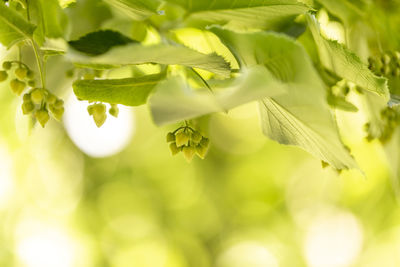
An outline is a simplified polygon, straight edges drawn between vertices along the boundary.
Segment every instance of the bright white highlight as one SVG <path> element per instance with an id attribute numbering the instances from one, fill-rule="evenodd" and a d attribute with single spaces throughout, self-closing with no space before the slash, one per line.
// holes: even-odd
<path id="1" fill-rule="evenodd" d="M 305 242 L 305 256 L 310 267 L 343 267 L 350 266 L 360 253 L 363 241 L 363 235 L 361 226 L 355 216 L 350 213 L 342 212 L 318 217 L 318 218 L 311 223 L 311 225 L 308 230 Z"/>
<path id="2" fill-rule="evenodd" d="M 103 126 L 99 128 L 95 125 L 93 118 L 87 113 L 87 102 L 77 100 L 75 96 L 72 95 L 68 100 L 66 104 L 66 112 L 64 116 L 64 123 L 69 136 L 76 145 L 86 154 L 93 157 L 104 157 L 113 155 L 121 151 L 130 141 L 135 129 L 135 124 L 134 117 L 131 110 L 123 106 L 119 105 L 119 115 L 117 119 L 107 113 L 107 119 Z"/>
<path id="3" fill-rule="evenodd" d="M 25 237 L 18 243 L 17 250 L 17 254 L 19 258 L 26 267 L 70 267 L 75 266 L 76 257 L 73 245 L 65 233 L 55 229 L 42 229 L 41 231 L 35 232 Z"/>
<path id="4" fill-rule="evenodd" d="M 229 248 L 218 258 L 217 265 L 219 267 L 277 267 L 279 266 L 277 258 L 263 245 L 254 241 L 249 241 L 245 242 L 242 242 L 233 246 Z"/>

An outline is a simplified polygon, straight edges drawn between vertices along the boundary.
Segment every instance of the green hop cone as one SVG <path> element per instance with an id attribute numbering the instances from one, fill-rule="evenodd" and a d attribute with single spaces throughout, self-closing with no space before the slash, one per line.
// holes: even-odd
<path id="1" fill-rule="evenodd" d="M 25 103 L 24 101 L 21 107 L 24 115 L 26 115 L 31 114 L 34 110 L 35 109 L 35 105 L 30 101 L 26 101 Z"/>
<path id="2" fill-rule="evenodd" d="M 208 147 L 203 146 L 199 144 L 199 145 L 196 146 L 196 154 L 202 159 L 204 159 L 207 153 L 208 149 Z"/>
<path id="3" fill-rule="evenodd" d="M 23 82 L 18 80 L 18 79 L 14 79 L 10 81 L 10 86 L 13 92 L 18 95 L 21 95 L 24 90 L 25 90 L 26 84 Z"/>
<path id="4" fill-rule="evenodd" d="M 96 111 L 93 115 L 93 118 L 97 127 L 101 127 L 104 123 L 106 121 L 107 115 L 104 113 L 96 113 Z"/>
<path id="5" fill-rule="evenodd" d="M 188 145 L 190 139 L 190 135 L 184 131 L 183 131 L 176 133 L 176 145 L 179 147 L 186 145 Z"/>
<path id="6" fill-rule="evenodd" d="M 50 117 L 47 110 L 41 109 L 42 110 L 37 110 L 35 114 L 35 116 L 36 118 L 43 128 L 44 128 L 47 122 L 49 121 Z"/>
<path id="7" fill-rule="evenodd" d="M 35 88 L 31 93 L 31 99 L 34 104 L 41 104 L 42 102 L 45 98 L 45 90 L 41 88 Z"/>
<path id="8" fill-rule="evenodd" d="M 196 152 L 195 148 L 192 146 L 184 146 L 182 150 L 183 154 L 185 158 L 188 162 L 191 162 Z"/>
<path id="9" fill-rule="evenodd" d="M 4 61 L 6 62 L 3 62 L 2 67 L 6 70 L 10 70 L 12 66 L 12 63 L 8 61 Z"/>
<path id="10" fill-rule="evenodd" d="M 207 147 L 208 148 L 210 142 L 208 138 L 205 137 L 204 136 L 200 142 L 200 145 L 204 147 Z"/>
<path id="11" fill-rule="evenodd" d="M 8 76 L 8 73 L 5 71 L 0 71 L 0 82 L 2 82 L 6 80 L 7 80 Z"/>
<path id="12" fill-rule="evenodd" d="M 49 108 L 51 112 L 51 113 L 55 119 L 59 121 L 61 120 L 64 113 L 64 107 L 56 108 L 54 106 L 50 105 Z"/>
<path id="13" fill-rule="evenodd" d="M 25 79 L 27 76 L 28 72 L 29 71 L 25 68 L 20 67 L 16 69 L 15 72 L 16 77 L 20 79 L 21 80 Z"/>
<path id="14" fill-rule="evenodd" d="M 94 105 L 89 105 L 87 108 L 88 113 L 89 115 L 93 115 L 94 113 Z"/>
<path id="15" fill-rule="evenodd" d="M 177 146 L 175 142 L 174 142 L 169 145 L 169 146 L 171 153 L 173 156 L 177 154 L 181 151 Z"/>
<path id="16" fill-rule="evenodd" d="M 46 102 L 50 105 L 55 105 L 55 104 L 57 101 L 57 97 L 54 95 L 50 93 L 49 93 L 47 97 Z"/>
<path id="17" fill-rule="evenodd" d="M 57 108 L 60 108 L 64 106 L 64 101 L 61 99 L 57 99 L 55 103 L 54 102 L 54 106 Z"/>
<path id="18" fill-rule="evenodd" d="M 111 105 L 111 108 L 109 110 L 109 114 L 117 118 L 119 113 L 119 107 L 118 109 L 117 105 Z"/>
<path id="19" fill-rule="evenodd" d="M 197 132 L 192 133 L 191 138 L 192 141 L 197 144 L 200 143 L 201 139 L 202 141 L 202 136 L 199 132 L 195 131 Z"/>
<path id="20" fill-rule="evenodd" d="M 167 143 L 171 142 L 175 142 L 175 135 L 171 132 L 169 132 L 166 137 L 166 139 Z M 176 144 L 175 145 L 176 147 Z"/>

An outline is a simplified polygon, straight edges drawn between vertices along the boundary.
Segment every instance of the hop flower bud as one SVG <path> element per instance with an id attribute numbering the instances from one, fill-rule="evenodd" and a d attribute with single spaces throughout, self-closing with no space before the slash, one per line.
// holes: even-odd
<path id="1" fill-rule="evenodd" d="M 28 79 L 31 79 L 31 81 L 34 77 L 34 72 L 31 70 L 27 70 L 27 75 Z"/>
<path id="2" fill-rule="evenodd" d="M 179 148 L 180 147 L 184 145 L 188 145 L 190 137 L 185 131 L 182 131 L 176 134 L 176 144 Z"/>
<path id="3" fill-rule="evenodd" d="M 31 93 L 31 99 L 34 104 L 41 104 L 45 97 L 45 90 L 41 88 L 35 88 Z"/>
<path id="4" fill-rule="evenodd" d="M 195 148 L 192 146 L 184 146 L 182 150 L 183 154 L 185 158 L 188 162 L 191 162 L 196 152 Z"/>
<path id="5" fill-rule="evenodd" d="M 111 105 L 111 108 L 109 110 L 110 115 L 111 115 L 117 118 L 119 113 L 119 107 L 118 109 L 117 105 Z"/>
<path id="6" fill-rule="evenodd" d="M 6 70 L 7 70 L 11 69 L 12 65 L 13 64 L 9 61 L 5 61 L 4 63 L 3 61 L 2 67 Z"/>
<path id="7" fill-rule="evenodd" d="M 64 106 L 64 101 L 61 99 L 57 99 L 55 103 L 54 102 L 54 106 L 57 108 L 60 108 Z"/>
<path id="8" fill-rule="evenodd" d="M 64 107 L 56 108 L 54 106 L 50 106 L 49 108 L 54 118 L 59 121 L 61 120 L 64 113 Z"/>
<path id="9" fill-rule="evenodd" d="M 174 142 L 169 145 L 169 146 L 171 153 L 173 156 L 179 153 L 180 151 L 180 150 L 177 146 L 175 142 Z"/>
<path id="10" fill-rule="evenodd" d="M 205 147 L 201 145 L 197 145 L 196 148 L 196 154 L 202 159 L 204 159 L 207 153 L 208 149 L 208 147 Z"/>
<path id="11" fill-rule="evenodd" d="M 50 93 L 49 93 L 46 100 L 49 105 L 55 105 L 55 104 L 57 101 L 57 97 L 54 95 Z"/>
<path id="12" fill-rule="evenodd" d="M 26 86 L 26 84 L 24 82 L 20 81 L 17 79 L 13 79 L 12 81 L 11 79 L 10 86 L 13 92 L 17 94 L 17 95 L 21 95 L 24 90 Z"/>
<path id="13" fill-rule="evenodd" d="M 29 82 L 28 80 L 28 85 L 31 87 L 35 87 L 36 83 L 34 80 L 30 80 Z"/>
<path id="14" fill-rule="evenodd" d="M 50 117 L 47 110 L 41 109 L 42 110 L 37 110 L 35 114 L 35 116 L 36 118 L 43 128 L 44 128 L 47 122 L 49 121 Z"/>
<path id="15" fill-rule="evenodd" d="M 30 93 L 27 93 L 23 95 L 23 101 L 26 102 L 31 102 L 31 97 Z"/>
<path id="16" fill-rule="evenodd" d="M 16 77 L 20 79 L 21 80 L 25 79 L 27 76 L 28 70 L 25 68 L 20 67 L 16 69 L 15 72 Z"/>
<path id="17" fill-rule="evenodd" d="M 97 127 L 101 127 L 104 123 L 106 121 L 107 115 L 104 113 L 98 113 L 94 112 L 93 117 L 94 120 Z"/>
<path id="18" fill-rule="evenodd" d="M 175 142 L 175 135 L 171 132 L 169 132 L 166 137 L 166 141 L 169 143 L 170 142 Z M 176 147 L 176 144 L 175 145 Z"/>
<path id="19" fill-rule="evenodd" d="M 207 147 L 208 149 L 209 143 L 209 139 L 205 137 L 204 136 L 200 142 L 200 145 L 204 147 Z"/>
<path id="20" fill-rule="evenodd" d="M 202 139 L 202 135 L 198 132 L 197 131 L 195 132 L 191 135 L 191 139 L 194 143 L 198 144 Z"/>
<path id="21" fill-rule="evenodd" d="M 21 107 L 24 115 L 28 115 L 28 114 L 32 113 L 35 108 L 34 104 L 30 101 L 26 101 L 25 103 L 24 101 Z"/>
<path id="22" fill-rule="evenodd" d="M 6 71 L 0 71 L 0 82 L 1 82 L 5 81 L 8 77 L 8 75 Z"/>
<path id="23" fill-rule="evenodd" d="M 93 115 L 94 111 L 94 106 L 93 105 L 89 105 L 87 108 L 87 110 L 89 114 L 89 115 Z"/>

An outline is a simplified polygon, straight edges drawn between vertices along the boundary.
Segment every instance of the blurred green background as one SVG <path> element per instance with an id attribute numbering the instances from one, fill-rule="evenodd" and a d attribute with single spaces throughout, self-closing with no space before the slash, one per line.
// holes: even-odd
<path id="1" fill-rule="evenodd" d="M 330 168 L 322 168 L 321 162 L 298 148 L 280 145 L 263 137 L 259 124 L 256 102 L 232 110 L 226 114 L 215 114 L 203 121 L 212 142 L 207 158 L 203 160 L 196 158 L 189 165 L 181 155 L 171 157 L 165 138 L 167 132 L 176 129 L 176 125 L 157 129 L 153 124 L 146 106 L 135 108 L 122 108 L 119 119 L 108 118 L 103 128 L 98 129 L 86 112 L 87 103 L 79 102 L 71 94 L 71 82 L 62 70 L 71 67 L 57 58 L 49 62 L 49 83 L 67 99 L 64 123 L 50 122 L 46 128 L 32 127 L 30 119 L 23 116 L 20 108 L 21 100 L 15 97 L 5 83 L 0 86 L 0 266 L 53 267 L 279 267 L 344 267 L 348 266 L 377 267 L 400 267 L 400 210 L 398 204 L 398 183 L 393 166 L 397 166 L 397 158 L 388 157 L 382 145 L 378 141 L 366 142 L 363 127 L 365 120 L 360 113 L 346 113 L 338 111 L 336 115 L 345 140 L 363 171 L 353 170 L 339 173 Z M 340 27 L 331 23 L 325 34 L 340 34 Z M 14 57 L 1 48 L 0 59 Z M 82 25 L 82 32 L 98 26 Z M 399 133 L 391 145 L 398 147 Z M 319 13 L 321 23 L 325 14 Z"/>

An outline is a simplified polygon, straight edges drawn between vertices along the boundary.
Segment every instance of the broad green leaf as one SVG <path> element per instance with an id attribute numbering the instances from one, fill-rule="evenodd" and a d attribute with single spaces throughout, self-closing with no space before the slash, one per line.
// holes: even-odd
<path id="1" fill-rule="evenodd" d="M 328 163 L 337 169 L 353 168 L 357 166 L 354 160 L 341 142 L 336 123 L 332 115 L 326 100 L 326 89 L 304 48 L 288 37 L 272 33 L 235 34 L 217 29 L 213 30 L 243 61 L 245 65 L 250 66 L 260 64 L 266 66 L 276 78 L 286 85 L 287 90 L 286 94 L 263 99 L 260 103 L 260 111 L 263 130 L 265 135 L 282 144 L 299 146 L 321 160 Z"/>
<path id="2" fill-rule="evenodd" d="M 255 0 L 251 1 L 245 0 L 239 0 L 235 1 L 227 0 L 218 0 L 220 1 L 210 0 L 195 1 L 187 0 L 168 0 L 168 2 L 174 3 L 183 6 L 190 14 L 189 18 L 203 20 L 212 23 L 220 24 L 229 29 L 234 30 L 257 29 L 268 29 L 275 28 L 298 15 L 307 12 L 311 8 L 295 0 Z"/>
<path id="3" fill-rule="evenodd" d="M 320 60 L 324 67 L 341 77 L 356 84 L 366 90 L 373 92 L 386 98 L 388 98 L 389 93 L 386 79 L 375 76 L 361 60 L 353 53 L 337 42 L 325 39 L 320 35 L 319 26 L 317 22 L 313 16 L 308 14 L 307 18 L 310 28 L 318 49 Z"/>
<path id="4" fill-rule="evenodd" d="M 115 104 L 121 104 L 129 106 L 136 106 L 145 104 L 148 96 L 154 88 L 164 77 L 161 73 L 156 75 L 151 75 L 135 78 L 117 79 L 95 80 L 79 80 L 73 83 L 74 92 L 77 97 L 82 100 L 105 102 Z"/>
<path id="5" fill-rule="evenodd" d="M 5 46 L 10 47 L 17 42 L 27 38 L 31 38 L 35 29 L 35 25 L 32 24 L 27 21 L 18 13 L 12 9 L 7 7 L 4 3 L 0 3 L 0 42 Z"/>
<path id="6" fill-rule="evenodd" d="M 109 30 L 103 30 L 99 31 L 93 32 L 84 36 L 79 39 L 74 41 L 70 41 L 69 44 L 71 46 L 76 50 L 90 55 L 98 55 L 103 54 L 110 50 L 112 47 L 124 45 L 135 42 L 134 41 L 123 35 L 117 32 Z"/>
<path id="7" fill-rule="evenodd" d="M 31 20 L 38 26 L 35 32 L 35 40 L 40 44 L 44 43 L 46 37 L 49 38 L 57 38 L 64 37 L 67 24 L 67 17 L 60 5 L 58 0 L 29 0 L 29 8 Z"/>
<path id="8" fill-rule="evenodd" d="M 105 0 L 105 2 L 116 8 L 131 18 L 135 20 L 143 20 L 152 15 L 157 14 L 157 10 L 161 3 L 161 1 L 157 0 Z"/>
<path id="9" fill-rule="evenodd" d="M 211 113 L 228 110 L 246 103 L 258 100 L 268 96 L 275 96 L 284 93 L 286 88 L 283 84 L 276 80 L 266 68 L 261 66 L 256 66 L 247 69 L 237 78 L 219 87 L 212 87 L 212 91 L 204 87 L 199 89 L 192 89 L 182 78 L 174 77 L 163 82 L 158 85 L 154 93 L 149 99 L 149 104 L 152 114 L 154 120 L 157 125 L 179 122 L 186 119 L 190 119 Z"/>
<path id="10" fill-rule="evenodd" d="M 94 57 L 87 57 L 71 53 L 69 54 L 71 61 L 81 66 L 85 66 L 95 68 L 113 68 L 126 65 L 133 65 L 149 63 L 153 63 L 169 65 L 181 65 L 206 70 L 225 77 L 229 77 L 230 71 L 229 64 L 221 57 L 215 54 L 203 54 L 185 47 L 162 44 L 150 46 L 145 46 L 138 44 L 132 44 L 121 47 L 117 47 L 102 55 Z"/>
<path id="11" fill-rule="evenodd" d="M 144 22 L 131 20 L 129 19 L 121 19 L 117 18 L 115 19 L 111 19 L 107 21 L 101 25 L 101 28 L 105 30 L 109 30 L 116 31 L 134 40 L 141 42 L 146 38 L 147 32 L 147 24 Z"/>

